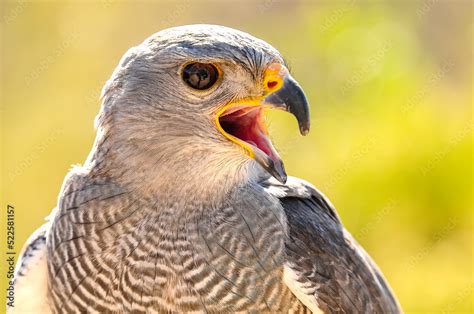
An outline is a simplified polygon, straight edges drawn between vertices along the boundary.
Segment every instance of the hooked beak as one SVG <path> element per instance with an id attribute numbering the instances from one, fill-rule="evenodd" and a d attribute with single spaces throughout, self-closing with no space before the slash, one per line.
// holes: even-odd
<path id="1" fill-rule="evenodd" d="M 271 64 L 265 72 L 264 84 L 266 92 L 266 97 L 248 100 L 244 100 L 229 104 L 217 112 L 216 117 L 217 127 L 222 134 L 229 139 L 245 149 L 250 157 L 257 161 L 262 167 L 279 181 L 285 184 L 287 177 L 283 163 L 279 155 L 273 146 L 269 138 L 264 113 L 265 109 L 270 109 L 274 108 L 283 110 L 292 113 L 296 118 L 298 122 L 300 133 L 305 136 L 309 131 L 310 127 L 310 118 L 308 102 L 301 87 L 292 77 L 284 66 L 280 64 Z"/>
<path id="2" fill-rule="evenodd" d="M 308 134 L 310 129 L 310 115 L 308 102 L 302 89 L 296 80 L 288 73 L 284 78 L 282 89 L 281 88 L 264 99 L 264 104 L 268 104 L 276 108 L 279 108 L 285 111 L 289 112 L 295 116 L 298 122 L 300 133 L 304 135 Z"/>

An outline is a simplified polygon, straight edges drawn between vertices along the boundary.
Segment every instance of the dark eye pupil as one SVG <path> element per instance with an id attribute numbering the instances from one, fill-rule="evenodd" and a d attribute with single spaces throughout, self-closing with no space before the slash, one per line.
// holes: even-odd
<path id="1" fill-rule="evenodd" d="M 190 86 L 196 89 L 202 90 L 210 88 L 216 82 L 218 77 L 218 73 L 217 69 L 214 65 L 210 64 L 198 63 L 193 63 L 186 66 L 183 71 L 183 80 Z"/>

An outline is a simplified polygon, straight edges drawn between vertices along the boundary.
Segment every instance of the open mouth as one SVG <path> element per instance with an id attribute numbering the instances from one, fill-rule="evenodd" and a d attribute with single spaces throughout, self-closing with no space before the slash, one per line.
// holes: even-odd
<path id="1" fill-rule="evenodd" d="M 265 120 L 265 107 L 261 105 L 236 105 L 227 109 L 219 115 L 218 122 L 228 138 L 247 149 L 252 158 L 255 153 L 257 148 L 274 161 L 279 160 L 279 156 L 268 136 L 267 126 Z"/>
<path id="2" fill-rule="evenodd" d="M 303 91 L 299 85 L 291 76 L 283 65 L 276 63 L 269 66 L 265 73 L 264 86 L 266 92 L 264 98 L 257 97 L 244 99 L 228 104 L 214 113 L 215 122 L 218 130 L 228 139 L 241 147 L 246 151 L 250 158 L 254 159 L 260 166 L 276 179 L 282 183 L 286 183 L 287 177 L 283 163 L 269 138 L 267 126 L 265 122 L 265 111 L 269 108 L 281 109 L 294 115 L 298 122 L 300 133 L 305 136 L 309 131 L 310 124 L 309 107 Z"/>

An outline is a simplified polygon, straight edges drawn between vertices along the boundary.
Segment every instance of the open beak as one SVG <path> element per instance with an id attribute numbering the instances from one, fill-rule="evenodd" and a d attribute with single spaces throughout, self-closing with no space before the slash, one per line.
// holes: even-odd
<path id="1" fill-rule="evenodd" d="M 300 133 L 305 136 L 309 131 L 310 123 L 309 106 L 303 91 L 299 85 L 291 76 L 283 65 L 275 63 L 269 66 L 265 73 L 264 80 L 265 89 L 267 93 L 264 97 L 256 98 L 230 103 L 219 110 L 216 114 L 216 123 L 219 130 L 225 137 L 239 145 L 269 173 L 282 183 L 286 182 L 287 177 L 282 160 L 270 140 L 264 114 L 266 109 L 277 108 L 292 113 L 296 118 L 298 122 Z"/>

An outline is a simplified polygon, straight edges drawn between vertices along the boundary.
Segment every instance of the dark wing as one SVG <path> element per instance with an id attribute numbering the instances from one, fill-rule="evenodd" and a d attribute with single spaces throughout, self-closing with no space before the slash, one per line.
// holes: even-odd
<path id="1" fill-rule="evenodd" d="M 368 255 L 344 228 L 339 219 L 333 206 L 322 194 L 309 184 L 301 180 L 292 178 L 290 182 L 290 187 L 293 192 L 279 195 L 288 220 L 289 236 L 286 244 L 287 256 L 287 262 L 285 266 L 285 281 L 296 296 L 306 305 L 310 308 L 319 309 L 327 313 L 401 313 L 399 305 L 380 271 Z M 295 187 L 303 191 L 302 186 L 308 191 L 302 194 L 294 192 Z"/>

